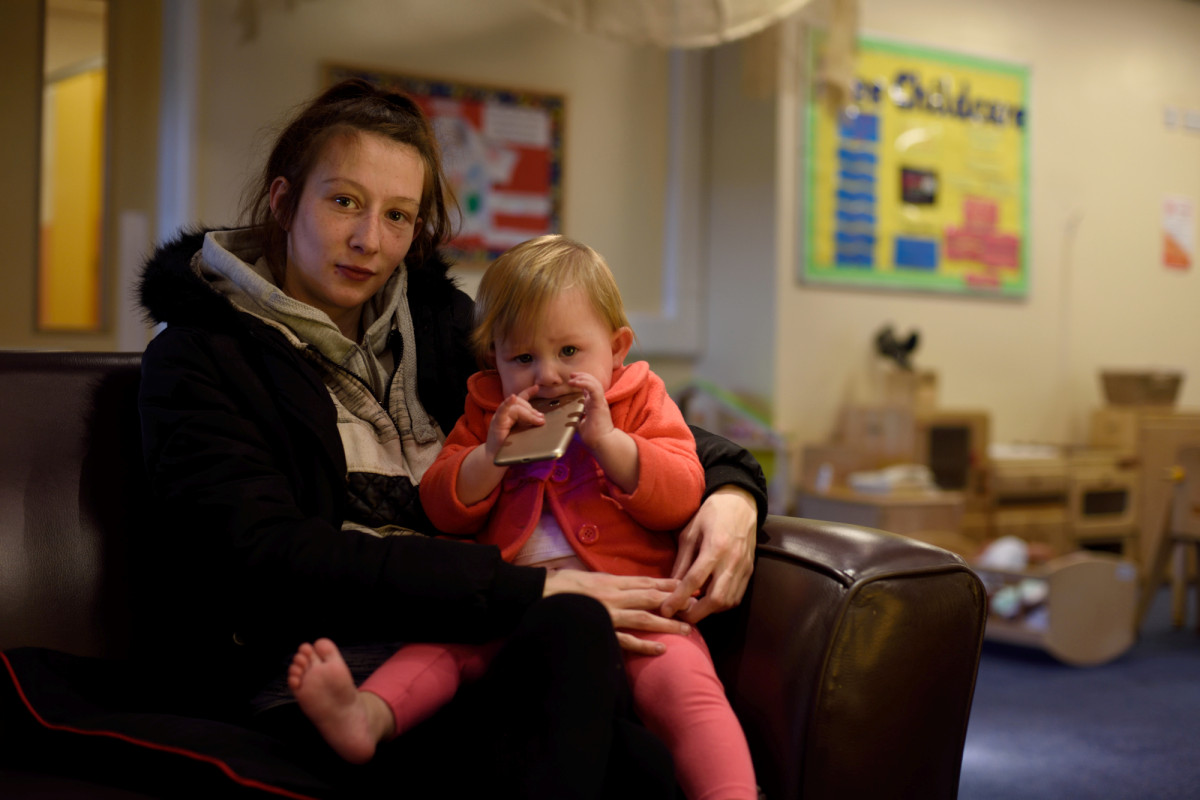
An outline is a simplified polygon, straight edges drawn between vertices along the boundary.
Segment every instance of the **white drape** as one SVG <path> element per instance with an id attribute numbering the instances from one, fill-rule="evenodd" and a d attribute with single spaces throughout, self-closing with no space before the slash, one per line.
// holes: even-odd
<path id="1" fill-rule="evenodd" d="M 813 0 L 526 0 L 529 4 L 551 18 L 576 30 L 604 35 L 628 41 L 677 48 L 709 47 L 749 36 L 760 32 L 809 4 Z"/>

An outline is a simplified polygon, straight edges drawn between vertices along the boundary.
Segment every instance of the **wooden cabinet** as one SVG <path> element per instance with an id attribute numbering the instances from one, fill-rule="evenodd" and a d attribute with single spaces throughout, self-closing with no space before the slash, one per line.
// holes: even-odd
<path id="1" fill-rule="evenodd" d="M 1054 457 L 1021 459 L 997 459 L 992 463 L 991 490 L 997 505 L 1004 502 L 1026 504 L 1053 502 L 1058 503 L 1064 499 L 1067 488 L 1067 461 L 1059 455 Z"/>
<path id="2" fill-rule="evenodd" d="M 1180 447 L 1200 445 L 1200 413 L 1174 410 L 1161 407 L 1121 407 L 1111 406 L 1096 410 L 1091 417 L 1089 444 L 1094 447 L 1110 448 L 1123 455 L 1136 470 L 1135 483 L 1137 496 L 1134 512 L 1138 563 L 1144 566 L 1149 563 L 1158 546 L 1173 487 L 1169 477 L 1169 469 L 1175 465 Z"/>
<path id="3" fill-rule="evenodd" d="M 1078 544 L 1119 541 L 1126 556 L 1135 560 L 1141 556 L 1136 547 L 1138 521 L 1137 517 L 1140 475 L 1132 458 L 1120 455 L 1115 451 L 1086 450 L 1072 455 L 1068 479 L 1068 494 L 1067 512 L 1071 537 Z"/>
<path id="4" fill-rule="evenodd" d="M 989 503 L 987 479 L 988 452 L 990 441 L 990 415 L 984 410 L 928 409 L 917 413 L 915 420 L 915 461 L 929 466 L 939 487 L 943 489 L 962 492 L 966 509 L 973 512 L 985 509 Z"/>
<path id="5" fill-rule="evenodd" d="M 1046 457 L 1032 457 L 998 458 L 991 461 L 990 483 L 991 509 L 991 535 L 997 537 L 1014 536 L 1027 541 L 1048 544 L 1055 553 L 1065 553 L 1074 549 L 1067 535 L 1067 500 L 1068 478 L 1067 462 L 1060 454 Z"/>
<path id="6" fill-rule="evenodd" d="M 1064 554 L 1083 547 L 1114 545 L 1124 557 L 1136 563 L 1142 560 L 1138 543 L 1139 521 L 1138 515 L 1142 476 L 1135 457 L 1122 447 L 1090 448 L 1049 448 L 1039 457 L 1009 457 L 993 459 L 990 490 L 993 500 L 991 511 L 991 536 L 996 537 L 1012 535 L 1026 540 L 1049 544 L 1054 552 Z M 1127 427 L 1123 422 L 1118 434 L 1122 441 L 1129 441 Z"/>

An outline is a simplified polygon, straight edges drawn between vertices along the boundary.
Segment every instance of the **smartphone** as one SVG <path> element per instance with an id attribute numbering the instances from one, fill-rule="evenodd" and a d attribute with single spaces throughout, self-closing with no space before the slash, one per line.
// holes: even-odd
<path id="1" fill-rule="evenodd" d="M 581 392 L 554 398 L 534 398 L 530 402 L 533 407 L 545 415 L 544 425 L 519 427 L 510 433 L 494 460 L 495 465 L 503 466 L 555 459 L 564 454 L 573 436 L 584 411 L 584 402 Z"/>

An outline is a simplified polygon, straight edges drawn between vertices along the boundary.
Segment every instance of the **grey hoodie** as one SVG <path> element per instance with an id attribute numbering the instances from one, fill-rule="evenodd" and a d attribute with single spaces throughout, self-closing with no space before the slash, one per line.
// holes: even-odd
<path id="1" fill-rule="evenodd" d="M 252 230 L 242 229 L 208 233 L 192 265 L 204 279 L 238 308 L 277 328 L 318 367 L 337 407 L 339 431 L 345 449 L 349 471 L 376 474 L 383 478 L 406 478 L 415 486 L 440 450 L 445 435 L 422 406 L 417 395 L 416 355 L 412 322 L 406 298 L 407 271 L 403 263 L 381 291 L 368 301 L 363 310 L 363 340 L 359 344 L 345 337 L 327 314 L 286 294 L 276 285 Z M 394 364 L 395 353 L 401 353 L 401 364 Z M 401 346 L 393 349 L 398 334 Z M 391 532 L 376 526 L 376 533 Z"/>

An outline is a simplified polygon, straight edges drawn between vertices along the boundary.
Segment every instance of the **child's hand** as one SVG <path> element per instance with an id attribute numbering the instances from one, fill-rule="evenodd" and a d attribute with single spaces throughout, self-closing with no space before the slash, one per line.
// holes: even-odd
<path id="1" fill-rule="evenodd" d="M 569 385 L 583 392 L 584 398 L 584 416 L 577 429 L 581 440 L 592 452 L 608 479 L 626 493 L 631 493 L 636 490 L 639 472 L 637 444 L 629 434 L 614 426 L 611 413 L 600 381 L 590 373 L 572 373 L 568 381 Z"/>
<path id="2" fill-rule="evenodd" d="M 610 410 L 605 397 L 603 388 L 599 380 L 589 373 L 577 372 L 570 375 L 568 384 L 584 394 L 584 415 L 577 428 L 581 440 L 590 448 L 594 450 L 599 446 L 600 442 L 614 430 Z"/>
<path id="3" fill-rule="evenodd" d="M 493 460 L 500 451 L 505 441 L 514 428 L 520 424 L 533 426 L 545 424 L 544 414 L 533 408 L 529 401 L 537 392 L 537 386 L 533 385 L 518 393 L 509 396 L 501 403 L 491 421 L 487 439 L 484 445 L 485 452 L 489 460 Z"/>

